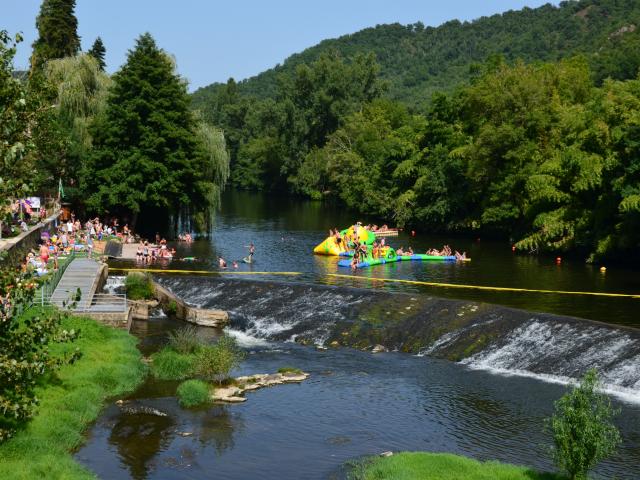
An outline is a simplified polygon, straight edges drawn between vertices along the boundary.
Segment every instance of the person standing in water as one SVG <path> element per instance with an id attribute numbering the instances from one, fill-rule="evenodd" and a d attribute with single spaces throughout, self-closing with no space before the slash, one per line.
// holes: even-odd
<path id="1" fill-rule="evenodd" d="M 247 247 L 249 248 L 249 252 L 248 261 L 247 263 L 253 263 L 253 258 L 255 251 L 255 247 L 253 243 L 251 241 L 250 245 L 246 246 Z"/>

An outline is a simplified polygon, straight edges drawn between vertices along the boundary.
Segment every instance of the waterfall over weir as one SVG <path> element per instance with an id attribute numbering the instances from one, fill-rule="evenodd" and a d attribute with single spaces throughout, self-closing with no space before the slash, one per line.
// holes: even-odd
<path id="1" fill-rule="evenodd" d="M 296 341 L 302 343 L 328 344 L 335 343 L 365 350 L 378 343 L 390 349 L 456 361 L 472 369 L 480 369 L 508 375 L 534 376 L 548 381 L 566 383 L 572 382 L 591 368 L 597 369 L 607 391 L 625 400 L 640 404 L 640 331 L 571 317 L 534 313 L 482 303 L 442 299 L 418 294 L 407 294 L 301 284 L 192 277 L 172 277 L 160 276 L 157 280 L 187 302 L 199 307 L 222 308 L 229 312 L 231 319 L 230 331 L 246 343 L 270 341 Z"/>

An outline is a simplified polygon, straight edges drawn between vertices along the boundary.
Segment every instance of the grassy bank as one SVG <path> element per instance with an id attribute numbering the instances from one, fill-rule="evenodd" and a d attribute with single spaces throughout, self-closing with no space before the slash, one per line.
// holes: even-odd
<path id="1" fill-rule="evenodd" d="M 495 462 L 481 462 L 457 455 L 420 452 L 406 452 L 383 458 L 377 458 L 365 462 L 355 467 L 351 475 L 352 480 L 381 480 L 385 479 L 402 480 L 542 480 L 561 480 L 565 478 L 553 474 L 536 472 L 528 468 Z"/>
<path id="2" fill-rule="evenodd" d="M 74 461 L 70 453 L 83 443 L 83 433 L 90 423 L 96 419 L 107 399 L 133 390 L 144 379 L 145 367 L 141 362 L 135 338 L 126 332 L 103 326 L 88 318 L 73 317 L 63 321 L 63 328 L 81 330 L 81 336 L 74 344 L 56 345 L 53 351 L 63 353 L 65 349 L 78 347 L 84 356 L 73 365 L 65 365 L 38 388 L 39 407 L 36 415 L 29 424 L 12 439 L 0 447 L 0 476 L 3 480 L 44 478 L 51 479 L 66 479 L 95 478 L 92 474 Z"/>

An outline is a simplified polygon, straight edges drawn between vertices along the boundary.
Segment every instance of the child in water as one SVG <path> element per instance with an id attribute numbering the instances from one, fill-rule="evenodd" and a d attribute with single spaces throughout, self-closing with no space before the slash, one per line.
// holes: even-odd
<path id="1" fill-rule="evenodd" d="M 219 255 L 218 259 L 219 267 L 223 269 L 225 269 L 227 268 L 227 264 L 225 260 L 221 257 Z"/>

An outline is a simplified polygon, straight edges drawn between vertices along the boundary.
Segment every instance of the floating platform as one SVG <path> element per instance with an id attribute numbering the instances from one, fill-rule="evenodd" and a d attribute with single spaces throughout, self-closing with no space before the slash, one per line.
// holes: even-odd
<path id="1" fill-rule="evenodd" d="M 415 255 L 387 256 L 387 258 L 370 258 L 357 264 L 357 268 L 364 268 L 391 263 L 394 263 L 402 261 L 412 261 L 435 262 L 448 262 L 471 261 L 467 258 L 461 260 L 454 256 L 440 256 L 421 254 L 413 254 Z M 351 268 L 351 260 L 339 260 L 338 267 Z"/>

